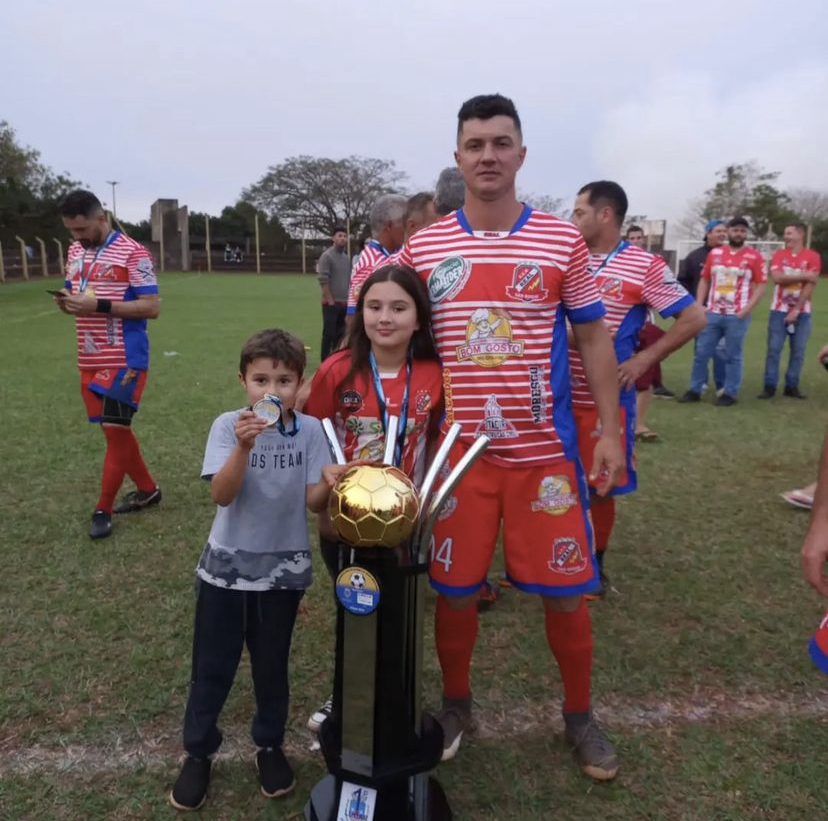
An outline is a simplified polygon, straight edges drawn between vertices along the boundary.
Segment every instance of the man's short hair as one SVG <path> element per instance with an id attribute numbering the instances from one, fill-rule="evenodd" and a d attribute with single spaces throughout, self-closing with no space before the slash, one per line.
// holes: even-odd
<path id="1" fill-rule="evenodd" d="M 610 207 L 616 215 L 616 219 L 619 226 L 623 223 L 628 207 L 628 199 L 622 187 L 614 181 L 601 180 L 589 183 L 584 186 L 578 191 L 578 195 L 587 194 L 589 204 L 594 208 Z"/>
<path id="2" fill-rule="evenodd" d="M 369 215 L 369 222 L 374 236 L 380 233 L 389 222 L 402 224 L 407 202 L 406 197 L 398 194 L 387 194 L 379 197 L 371 207 Z"/>
<path id="3" fill-rule="evenodd" d="M 463 207 L 465 198 L 465 182 L 461 172 L 456 166 L 443 169 L 439 176 L 436 185 L 434 197 L 435 209 L 440 216 L 444 216 Z"/>
<path id="4" fill-rule="evenodd" d="M 626 237 L 629 237 L 633 233 L 639 233 L 644 234 L 643 228 L 637 225 L 630 225 L 627 230 Z"/>
<path id="5" fill-rule="evenodd" d="M 86 218 L 90 218 L 103 212 L 103 207 L 99 199 L 91 192 L 86 190 L 79 189 L 71 192 L 65 197 L 61 207 L 61 213 L 62 217 L 71 218 L 82 216 Z"/>
<path id="6" fill-rule="evenodd" d="M 332 235 L 334 235 L 338 233 L 347 233 L 346 227 L 341 225 L 336 225 L 333 230 Z"/>
<path id="7" fill-rule="evenodd" d="M 256 359 L 262 358 L 280 362 L 286 367 L 302 378 L 306 365 L 306 354 L 304 345 L 300 339 L 286 331 L 274 328 L 261 331 L 250 337 L 245 343 L 241 352 L 239 368 L 240 373 L 245 377 L 247 366 Z"/>
<path id="8" fill-rule="evenodd" d="M 799 231 L 803 236 L 807 234 L 807 225 L 800 221 L 793 221 L 787 223 L 785 227 L 792 227 Z"/>
<path id="9" fill-rule="evenodd" d="M 431 192 L 419 192 L 408 199 L 403 218 L 405 223 L 419 215 L 421 216 L 430 203 L 434 202 L 434 194 Z"/>
<path id="10" fill-rule="evenodd" d="M 727 226 L 728 228 L 739 227 L 745 227 L 746 229 L 750 229 L 749 223 L 744 217 L 738 216 L 739 217 L 734 217 L 728 222 Z"/>
<path id="11" fill-rule="evenodd" d="M 472 119 L 489 120 L 496 116 L 506 116 L 512 119 L 518 132 L 522 136 L 522 125 L 516 107 L 511 99 L 499 94 L 479 95 L 469 99 L 463 103 L 458 113 L 458 126 L 457 133 L 459 137 L 465 122 Z"/>

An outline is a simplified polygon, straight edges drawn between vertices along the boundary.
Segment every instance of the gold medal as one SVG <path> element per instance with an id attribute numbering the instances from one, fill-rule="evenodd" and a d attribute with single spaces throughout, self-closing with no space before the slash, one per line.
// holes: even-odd
<path id="1" fill-rule="evenodd" d="M 96 293 L 93 287 L 86 287 L 82 293 L 89 296 L 93 298 L 96 298 Z"/>

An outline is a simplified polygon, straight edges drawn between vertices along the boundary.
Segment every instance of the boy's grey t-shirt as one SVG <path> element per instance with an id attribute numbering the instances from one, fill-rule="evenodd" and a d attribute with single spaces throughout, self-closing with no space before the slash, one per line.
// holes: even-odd
<path id="1" fill-rule="evenodd" d="M 306 514 L 306 485 L 320 481 L 322 467 L 331 461 L 326 438 L 319 420 L 296 412 L 300 428 L 295 436 L 286 436 L 270 428 L 259 434 L 250 452 L 241 490 L 231 504 L 225 507 L 218 506 L 207 543 L 195 571 L 201 579 L 215 586 L 240 590 L 303 589 L 311 584 L 311 552 Z M 237 443 L 235 425 L 241 410 L 223 413 L 214 421 L 208 438 L 201 477 L 208 480 L 223 467 Z"/>

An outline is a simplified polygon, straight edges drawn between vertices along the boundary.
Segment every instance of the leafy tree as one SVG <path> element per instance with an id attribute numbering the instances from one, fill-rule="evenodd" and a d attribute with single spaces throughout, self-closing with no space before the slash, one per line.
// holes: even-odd
<path id="1" fill-rule="evenodd" d="M 292 241 L 289 235 L 277 217 L 271 217 L 248 202 L 240 201 L 233 206 L 226 206 L 218 217 L 210 216 L 210 227 L 211 243 L 221 243 L 242 244 L 246 239 L 255 237 L 255 219 L 257 212 L 259 217 L 259 229 L 261 245 L 269 247 L 284 247 Z M 201 212 L 194 212 L 189 215 L 189 228 L 191 241 L 203 241 L 207 238 L 205 220 L 208 215 Z"/>
<path id="2" fill-rule="evenodd" d="M 296 232 L 307 229 L 319 235 L 329 236 L 337 224 L 346 224 L 350 220 L 352 234 L 356 235 L 367 222 L 371 205 L 379 196 L 398 190 L 405 175 L 397 169 L 393 161 L 353 156 L 338 160 L 305 156 L 297 156 L 271 167 L 261 179 L 242 193 L 242 199 Z"/>
<path id="3" fill-rule="evenodd" d="M 517 198 L 534 208 L 557 216 L 563 219 L 571 220 L 572 208 L 565 204 L 564 198 L 554 197 L 549 195 L 520 192 Z"/>
<path id="4" fill-rule="evenodd" d="M 29 239 L 37 235 L 44 238 L 65 235 L 60 215 L 60 204 L 65 195 L 79 184 L 65 175 L 57 175 L 49 168 L 41 163 L 39 152 L 30 147 L 21 145 L 12 127 L 5 121 L 0 121 L 0 242 L 12 243 L 16 234 Z"/>

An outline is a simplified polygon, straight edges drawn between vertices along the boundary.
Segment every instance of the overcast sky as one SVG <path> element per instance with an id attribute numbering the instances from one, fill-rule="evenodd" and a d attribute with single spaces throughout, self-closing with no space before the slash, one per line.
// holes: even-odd
<path id="1" fill-rule="evenodd" d="M 828 25 L 827 0 L 799 0 L 791 5 L 767 0 L 696 0 L 565 3 L 558 0 L 420 0 L 416 2 L 235 0 L 231 2 L 138 0 L 128 5 L 70 4 L 56 0 L 29 0 L 4 7 L 0 56 L 0 119 L 8 119 L 22 142 L 41 150 L 43 162 L 84 182 L 108 202 L 111 198 L 107 180 L 118 180 L 117 211 L 129 220 L 148 218 L 151 201 L 168 196 L 195 210 L 216 213 L 281 159 L 300 154 L 339 157 L 355 154 L 392 159 L 408 174 L 410 189 L 431 187 L 440 168 L 452 163 L 456 111 L 464 98 L 498 91 L 513 98 L 523 120 L 528 156 L 518 184 L 523 191 L 572 199 L 578 187 L 593 178 L 612 178 L 627 188 L 632 212 L 673 221 L 685 214 L 688 202 L 712 184 L 715 171 L 729 163 L 753 159 L 782 174 L 782 185 L 828 189 L 828 54 L 824 38 Z"/>

